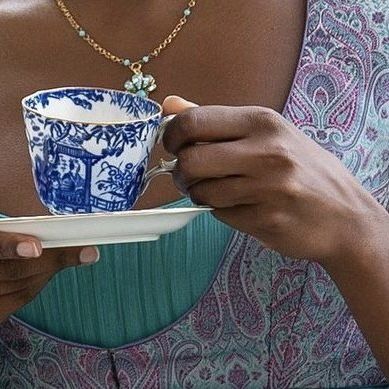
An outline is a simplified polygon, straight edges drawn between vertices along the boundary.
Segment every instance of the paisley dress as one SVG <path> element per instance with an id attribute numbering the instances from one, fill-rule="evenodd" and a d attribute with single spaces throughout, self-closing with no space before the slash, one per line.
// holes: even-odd
<path id="1" fill-rule="evenodd" d="M 385 386 L 386 380 L 337 288 L 323 269 L 318 264 L 291 260 L 265 248 L 252 237 L 236 232 L 231 240 L 214 279 L 199 301 L 184 315 L 164 330 L 138 342 L 114 349 L 97 348 L 64 341 L 40 332 L 14 317 L 0 326 L 0 388 L 277 388 L 327 388 Z M 308 0 L 307 22 L 303 46 L 294 82 L 283 115 L 308 136 L 338 157 L 382 206 L 389 211 L 389 6 L 386 0 Z"/>

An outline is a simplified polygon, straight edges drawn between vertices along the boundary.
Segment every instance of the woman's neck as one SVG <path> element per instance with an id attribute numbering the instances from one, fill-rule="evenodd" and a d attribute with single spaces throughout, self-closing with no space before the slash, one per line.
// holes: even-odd
<path id="1" fill-rule="evenodd" d="M 64 0 L 71 10 L 82 15 L 98 14 L 107 17 L 114 15 L 119 15 L 123 18 L 130 18 L 132 21 L 134 17 L 147 14 L 149 15 L 168 14 L 172 15 L 176 14 L 180 16 L 182 12 L 187 6 L 188 2 L 185 0 L 169 0 L 168 4 L 165 0 L 130 0 L 116 0 L 112 1 L 102 0 L 89 0 L 85 1 L 73 0 Z"/>
<path id="2" fill-rule="evenodd" d="M 184 10 L 187 6 L 187 0 L 169 0 L 168 7 L 166 0 L 133 0 L 130 2 L 127 0 L 117 0 L 113 1 L 101 0 L 86 1 L 72 0 L 64 0 L 66 5 L 79 23 L 92 35 L 97 34 L 101 34 L 102 29 L 107 34 L 113 35 L 119 39 L 124 38 L 130 34 L 139 33 L 139 39 L 144 39 L 144 31 L 147 31 L 149 36 L 161 39 L 173 28 L 176 23 L 182 16 Z"/>

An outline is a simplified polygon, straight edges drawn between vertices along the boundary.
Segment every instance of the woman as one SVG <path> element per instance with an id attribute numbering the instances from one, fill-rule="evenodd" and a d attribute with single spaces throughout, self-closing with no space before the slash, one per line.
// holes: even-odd
<path id="1" fill-rule="evenodd" d="M 95 263 L 99 256 L 96 248 L 43 250 L 36 238 L 1 233 L 0 294 L 0 356 L 0 383 L 2 387 L 51 387 L 232 388 L 349 387 L 384 386 L 389 372 L 389 309 L 386 303 L 389 295 L 389 216 L 389 92 L 389 10 L 384 0 L 247 1 L 190 3 L 183 13 L 190 21 L 182 25 L 173 43 L 157 58 L 143 57 L 143 67 L 157 78 L 158 90 L 151 96 L 158 100 L 171 93 L 184 96 L 203 107 L 174 96 L 164 100 L 164 113 L 179 113 L 169 125 L 164 138 L 165 149 L 180 160 L 174 178 L 176 186 L 164 179 L 152 186 L 137 207 L 186 204 L 179 193 L 186 193 L 195 202 L 213 205 L 218 222 L 208 215 L 187 228 L 156 243 L 101 247 L 99 264 L 85 268 L 77 265 Z M 160 41 L 186 4 L 180 0 L 136 2 L 129 9 L 127 1 L 66 1 L 70 14 L 52 0 L 0 1 L 2 77 L 0 100 L 2 108 L 1 177 L 7 188 L 0 193 L 1 208 L 8 216 L 45 213 L 34 192 L 19 110 L 19 98 L 35 90 L 62 85 L 98 85 L 120 88 L 130 61 L 121 60 L 122 67 L 94 53 L 85 42 L 90 34 L 112 53 L 129 51 L 141 58 L 147 48 Z M 71 16 L 81 24 L 75 27 L 79 40 L 68 22 Z M 154 153 L 156 159 L 166 154 L 161 148 Z"/>

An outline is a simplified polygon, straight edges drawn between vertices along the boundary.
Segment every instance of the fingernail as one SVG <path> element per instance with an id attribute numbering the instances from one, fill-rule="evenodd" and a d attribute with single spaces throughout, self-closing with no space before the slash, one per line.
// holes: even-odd
<path id="1" fill-rule="evenodd" d="M 176 95 L 169 95 L 164 98 L 164 103 L 169 100 L 172 99 L 182 99 L 180 96 Z"/>
<path id="2" fill-rule="evenodd" d="M 191 102 L 180 96 L 176 95 L 171 95 L 167 96 L 165 100 L 168 99 L 182 100 L 180 101 L 185 102 L 191 103 Z"/>
<path id="3" fill-rule="evenodd" d="M 82 264 L 91 264 L 96 263 L 99 261 L 100 257 L 100 253 L 97 247 L 87 247 L 82 249 L 79 255 L 79 259 Z"/>
<path id="4" fill-rule="evenodd" d="M 180 96 L 174 95 L 169 95 L 171 96 L 167 96 L 164 100 L 163 105 L 167 103 L 170 100 L 172 100 L 176 102 L 182 103 L 186 103 L 191 106 L 193 107 L 197 107 L 198 105 L 193 102 L 190 101 Z"/>
<path id="5" fill-rule="evenodd" d="M 30 258 L 38 258 L 41 254 L 39 249 L 35 243 L 33 242 L 21 242 L 17 245 L 16 250 L 17 254 L 21 257 Z"/>

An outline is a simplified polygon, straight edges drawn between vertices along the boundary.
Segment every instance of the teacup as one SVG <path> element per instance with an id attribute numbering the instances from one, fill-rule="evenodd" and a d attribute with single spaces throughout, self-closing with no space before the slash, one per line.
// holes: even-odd
<path id="1" fill-rule="evenodd" d="M 39 91 L 23 99 L 22 104 L 34 180 L 37 191 L 43 204 L 54 214 L 129 211 L 146 189 L 151 179 L 160 174 L 171 173 L 175 165 L 174 161 L 169 162 L 161 161 L 160 165 L 147 172 L 150 154 L 170 117 L 163 119 L 161 106 L 154 101 L 121 91 L 99 88 L 67 87 L 55 89 Z"/>

